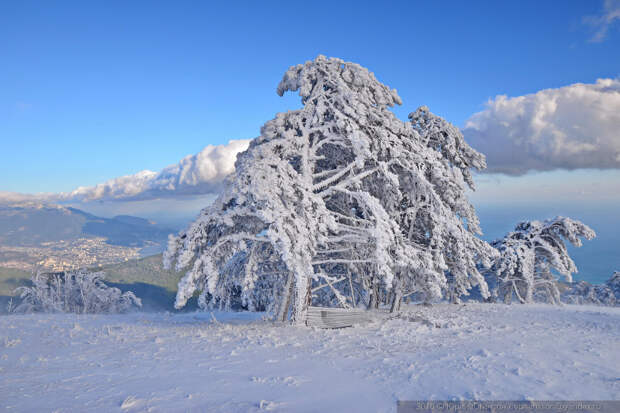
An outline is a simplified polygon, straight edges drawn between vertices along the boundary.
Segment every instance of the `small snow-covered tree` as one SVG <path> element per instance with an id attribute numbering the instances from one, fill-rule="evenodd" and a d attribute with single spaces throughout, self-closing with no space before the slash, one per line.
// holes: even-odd
<path id="1" fill-rule="evenodd" d="M 89 272 L 85 270 L 74 271 L 57 273 L 46 273 L 38 270 L 32 277 L 32 286 L 19 287 L 16 292 L 20 293 L 21 303 L 14 308 L 13 312 L 21 313 L 42 312 L 46 313 L 53 312 L 80 313 L 118 313 L 127 311 L 134 305 L 141 307 L 141 300 L 129 291 L 123 293 L 120 289 L 107 286 L 104 282 L 104 272 Z"/>
<path id="2" fill-rule="evenodd" d="M 577 272 L 577 268 L 568 253 L 564 240 L 568 240 L 573 246 L 582 246 L 581 237 L 590 240 L 596 236 L 595 232 L 586 225 L 579 221 L 564 217 L 557 217 L 543 222 L 537 221 L 527 221 L 519 223 L 513 231 L 506 235 L 503 239 L 494 241 L 492 245 L 499 251 L 500 255 L 493 265 L 491 272 L 492 276 L 497 277 L 496 288 L 493 295 L 501 297 L 505 303 L 510 303 L 514 294 L 521 303 L 530 303 L 534 301 L 534 294 L 538 292 L 544 294 L 548 300 L 554 303 L 560 303 L 560 295 L 556 283 L 556 274 L 565 277 L 567 281 L 572 281 L 572 273 Z"/>
<path id="3" fill-rule="evenodd" d="M 570 285 L 569 288 L 562 292 L 561 296 L 562 302 L 570 304 L 591 304 L 609 306 L 615 306 L 620 304 L 620 295 L 616 295 L 610 287 L 606 284 L 598 285 L 589 283 L 585 281 L 580 281 Z"/>
<path id="4" fill-rule="evenodd" d="M 465 184 L 474 187 L 469 168 L 485 167 L 484 157 L 469 147 L 458 130 L 423 107 L 412 113 L 407 123 L 396 118 L 388 108 L 401 102 L 396 91 L 378 82 L 372 73 L 357 64 L 320 56 L 313 61 L 291 67 L 285 74 L 276 91 L 281 95 L 287 91 L 300 91 L 303 109 L 278 114 L 263 126 L 260 137 L 253 141 L 247 151 L 239 154 L 228 189 L 185 230 L 170 239 L 164 258 L 164 266 L 191 267 L 179 284 L 175 305 L 178 309 L 197 291 L 201 291 L 198 304 L 227 306 L 236 301 L 251 309 L 266 309 L 282 320 L 292 313 L 294 319 L 302 321 L 310 301 L 324 305 L 356 306 L 361 303 L 372 306 L 389 292 L 396 303 L 408 292 L 421 291 L 428 297 L 439 297 L 446 290 L 456 297 L 478 283 L 486 294 L 486 285 L 476 266 L 477 262 L 488 262 L 496 251 L 475 236 L 480 232 L 475 211 L 465 197 Z M 449 286 L 444 275 L 450 273 L 454 282 Z"/>
<path id="5" fill-rule="evenodd" d="M 620 303 L 620 271 L 615 271 L 610 278 L 606 281 L 605 285 L 611 290 L 615 297 L 617 297 L 617 298 Z"/>
<path id="6" fill-rule="evenodd" d="M 561 298 L 563 302 L 574 304 L 592 304 L 610 306 L 620 306 L 620 271 L 615 271 L 611 277 L 603 284 L 598 285 L 583 281 L 571 284 L 568 289 L 562 292 Z"/>

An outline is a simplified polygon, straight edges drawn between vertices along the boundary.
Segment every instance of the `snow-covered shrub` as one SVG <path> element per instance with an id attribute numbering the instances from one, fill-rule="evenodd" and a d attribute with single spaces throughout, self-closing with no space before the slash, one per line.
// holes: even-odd
<path id="1" fill-rule="evenodd" d="M 485 158 L 466 144 L 459 130 L 424 107 L 411 114 L 409 123 L 400 121 L 389 108 L 402 102 L 396 91 L 380 83 L 370 71 L 354 63 L 320 56 L 314 60 L 289 68 L 278 87 L 277 92 L 298 91 L 304 106 L 298 110 L 281 113 L 262 127 L 261 133 L 237 159 L 228 189 L 185 230 L 170 239 L 164 258 L 165 267 L 190 268 L 179 284 L 175 306 L 180 309 L 196 291 L 201 291 L 199 304 L 228 306 L 239 301 L 249 309 L 265 308 L 279 319 L 286 319 L 291 313 L 296 320 L 303 320 L 308 304 L 349 307 L 360 305 L 376 306 L 381 301 L 399 303 L 403 295 L 418 291 L 430 298 L 439 297 L 446 292 L 457 298 L 475 284 L 487 295 L 486 283 L 475 265 L 480 262 L 489 264 L 496 251 L 476 236 L 480 231 L 478 219 L 466 196 L 466 186 L 474 188 L 470 168 L 485 168 Z M 451 274 L 451 284 L 445 279 L 447 271 Z"/>
<path id="2" fill-rule="evenodd" d="M 620 303 L 620 271 L 615 271 L 611 278 L 606 282 L 606 286 L 611 289 L 611 290 L 615 296 L 618 300 Z"/>
<path id="3" fill-rule="evenodd" d="M 592 304 L 610 306 L 616 306 L 620 305 L 620 272 L 616 271 L 608 281 L 602 285 L 594 285 L 584 281 L 571 284 L 567 290 L 562 293 L 561 298 L 563 302 L 574 304 Z"/>
<path id="4" fill-rule="evenodd" d="M 129 291 L 123 293 L 120 289 L 107 286 L 104 282 L 104 272 L 90 272 L 82 270 L 68 272 L 50 273 L 39 271 L 32 276 L 33 287 L 21 287 L 16 290 L 20 295 L 21 303 L 16 306 L 13 311 L 26 313 L 37 312 L 96 313 L 118 313 L 127 311 L 134 305 L 141 307 L 141 300 Z"/>
<path id="5" fill-rule="evenodd" d="M 588 240 L 593 239 L 596 235 L 594 231 L 586 225 L 579 221 L 563 217 L 557 217 L 543 222 L 537 221 L 527 221 L 519 223 L 516 228 L 502 239 L 494 241 L 492 245 L 501 253 L 487 276 L 495 279 L 489 281 L 489 285 L 493 285 L 492 295 L 507 303 L 511 302 L 514 294 L 521 303 L 531 303 L 538 297 L 545 301 L 560 303 L 560 293 L 557 286 L 558 276 L 564 276 L 567 281 L 572 281 L 572 273 L 577 272 L 577 268 L 568 253 L 564 240 L 568 240 L 573 245 L 577 247 L 583 245 L 580 236 Z"/>

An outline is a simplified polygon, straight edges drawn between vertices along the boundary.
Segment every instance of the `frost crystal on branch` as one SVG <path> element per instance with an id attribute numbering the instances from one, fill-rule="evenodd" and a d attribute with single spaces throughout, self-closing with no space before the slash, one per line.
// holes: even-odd
<path id="1" fill-rule="evenodd" d="M 476 284 L 486 294 L 486 282 L 475 266 L 479 262 L 489 264 L 496 251 L 476 236 L 480 231 L 478 219 L 465 194 L 466 185 L 473 186 L 470 168 L 485 168 L 484 156 L 467 146 L 459 130 L 423 107 L 410 115 L 411 122 L 401 122 L 388 108 L 402 102 L 396 91 L 378 82 L 372 73 L 357 64 L 320 56 L 314 60 L 289 68 L 278 87 L 277 92 L 298 91 L 304 106 L 298 110 L 281 113 L 262 127 L 261 135 L 252 142 L 248 150 L 239 154 L 229 186 L 188 228 L 170 239 L 164 258 L 165 265 L 189 269 L 180 283 L 175 304 L 178 309 L 198 290 L 200 305 L 238 306 L 269 311 L 277 318 L 303 321 L 308 304 L 349 307 L 361 305 L 376 306 L 380 298 L 398 303 L 405 294 L 420 292 L 430 299 L 448 292 L 454 299 Z"/>

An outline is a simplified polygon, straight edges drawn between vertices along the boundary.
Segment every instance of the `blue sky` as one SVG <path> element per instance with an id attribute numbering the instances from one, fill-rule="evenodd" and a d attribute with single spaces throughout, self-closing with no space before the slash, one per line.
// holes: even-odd
<path id="1" fill-rule="evenodd" d="M 323 54 L 357 62 L 375 72 L 379 80 L 398 90 L 404 105 L 393 110 L 402 119 L 422 104 L 465 130 L 465 136 L 480 150 L 487 153 L 492 171 L 512 173 L 478 175 L 478 192 L 472 196 L 488 238 L 503 235 L 521 218 L 545 218 L 561 213 L 591 221 L 601 238 L 576 253 L 586 274 L 609 274 L 620 266 L 620 226 L 616 211 L 620 208 L 620 80 L 620 17 L 620 0 L 538 1 L 269 2 L 45 1 L 0 2 L 0 191 L 27 193 L 69 191 L 145 170 L 159 171 L 210 145 L 223 145 L 232 139 L 249 139 L 258 135 L 262 124 L 279 112 L 300 107 L 298 96 L 278 97 L 274 91 L 286 68 Z M 102 215 L 125 213 L 182 221 L 215 195 L 83 204 L 83 208 Z M 532 120 L 551 105 L 560 107 L 541 126 Z M 222 146 L 217 159 L 228 159 L 230 153 Z M 498 161 L 511 163 L 504 169 Z"/>
<path id="2" fill-rule="evenodd" d="M 394 110 L 402 118 L 422 103 L 459 126 L 473 113 L 481 110 L 488 98 L 501 94 L 516 96 L 579 82 L 590 83 L 601 77 L 616 78 L 620 72 L 619 31 L 611 27 L 604 42 L 590 42 L 596 28 L 583 22 L 585 17 L 600 15 L 604 4 L 597 1 L 563 1 L 475 2 L 349 2 L 192 2 L 39 2 L 19 1 L 0 4 L 0 135 L 3 149 L 0 155 L 0 190 L 22 192 L 65 191 L 145 169 L 158 170 L 206 146 L 258 135 L 260 126 L 277 112 L 300 106 L 295 96 L 279 98 L 274 90 L 286 68 L 323 54 L 357 62 L 373 70 L 380 80 L 398 89 L 405 105 Z"/>

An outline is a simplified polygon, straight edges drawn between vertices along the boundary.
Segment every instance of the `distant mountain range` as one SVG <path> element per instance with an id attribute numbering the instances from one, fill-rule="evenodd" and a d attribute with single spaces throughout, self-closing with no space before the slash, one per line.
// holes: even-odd
<path id="1" fill-rule="evenodd" d="M 82 238 L 104 237 L 107 244 L 128 247 L 143 247 L 154 244 L 165 245 L 168 234 L 175 232 L 173 229 L 161 227 L 155 223 L 146 219 L 131 216 L 121 215 L 110 218 L 102 218 L 74 208 L 51 204 L 31 203 L 0 205 L 0 245 L 9 246 L 39 246 L 45 243 L 64 241 L 70 241 Z"/>

